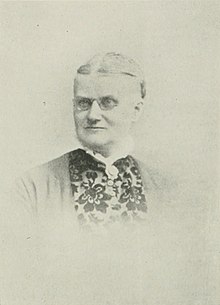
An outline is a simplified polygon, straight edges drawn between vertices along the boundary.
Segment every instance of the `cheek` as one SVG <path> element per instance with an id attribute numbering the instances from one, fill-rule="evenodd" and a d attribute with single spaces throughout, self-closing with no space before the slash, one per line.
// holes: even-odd
<path id="1" fill-rule="evenodd" d="M 120 136 L 128 133 L 130 130 L 132 124 L 132 120 L 130 116 L 126 112 L 125 114 L 121 114 L 120 116 L 117 115 L 110 119 L 109 117 L 108 125 L 110 126 L 109 132 L 115 135 L 116 136 Z"/>
<path id="2" fill-rule="evenodd" d="M 74 113 L 74 119 L 76 127 L 80 127 L 83 123 L 85 120 L 85 114 L 81 113 Z"/>
<path id="3" fill-rule="evenodd" d="M 121 111 L 116 111 L 107 117 L 106 115 L 106 121 L 108 121 L 109 125 L 114 126 L 120 126 L 126 128 L 128 128 L 128 125 L 130 125 L 132 121 L 133 117 L 133 112 L 126 109 L 122 109 Z"/>

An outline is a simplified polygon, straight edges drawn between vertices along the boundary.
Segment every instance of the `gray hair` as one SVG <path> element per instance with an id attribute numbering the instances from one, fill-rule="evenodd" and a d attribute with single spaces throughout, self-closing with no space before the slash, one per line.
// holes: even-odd
<path id="1" fill-rule="evenodd" d="M 140 87 L 141 97 L 144 98 L 146 94 L 146 86 L 143 73 L 141 69 L 137 63 L 132 59 L 125 56 L 121 54 L 113 52 L 108 52 L 110 53 L 100 54 L 96 55 L 92 58 L 84 65 L 80 66 L 77 71 L 78 74 L 94 74 L 98 73 L 105 74 L 124 74 L 129 76 L 138 78 L 140 81 Z"/>

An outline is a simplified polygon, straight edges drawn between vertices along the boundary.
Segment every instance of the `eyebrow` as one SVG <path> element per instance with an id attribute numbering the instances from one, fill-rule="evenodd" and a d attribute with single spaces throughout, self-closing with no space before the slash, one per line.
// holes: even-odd
<path id="1" fill-rule="evenodd" d="M 119 103 L 118 99 L 116 98 L 112 95 L 108 95 L 100 97 L 103 98 L 109 98 L 113 100 L 118 103 Z"/>
<path id="2" fill-rule="evenodd" d="M 110 98 L 116 102 L 119 103 L 118 99 L 116 98 L 112 95 L 105 95 L 100 97 L 101 99 L 104 98 Z M 74 98 L 79 99 L 86 99 L 92 100 L 96 99 L 92 97 L 81 96 L 79 95 Z"/>
<path id="3" fill-rule="evenodd" d="M 74 99 L 91 99 L 93 98 L 82 96 L 75 96 Z"/>

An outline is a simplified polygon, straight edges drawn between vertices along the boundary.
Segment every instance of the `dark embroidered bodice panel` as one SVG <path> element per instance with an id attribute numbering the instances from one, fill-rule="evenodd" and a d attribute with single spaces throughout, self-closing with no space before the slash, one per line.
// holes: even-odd
<path id="1" fill-rule="evenodd" d="M 105 170 L 105 164 L 95 158 L 81 149 L 77 149 L 69 154 L 69 169 L 73 200 L 78 219 L 82 225 L 93 224 L 103 224 L 105 225 L 116 221 L 131 222 L 145 219 L 147 210 L 147 207 L 144 189 L 140 173 L 137 163 L 133 157 L 129 156 L 119 159 L 113 164 L 118 170 L 118 174 L 114 177 L 109 178 Z"/>

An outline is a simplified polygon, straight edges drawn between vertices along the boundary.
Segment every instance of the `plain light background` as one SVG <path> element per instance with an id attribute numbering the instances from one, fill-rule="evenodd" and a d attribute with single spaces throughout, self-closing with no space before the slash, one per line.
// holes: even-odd
<path id="1" fill-rule="evenodd" d="M 74 126 L 72 114 L 73 81 L 76 69 L 97 52 L 110 51 L 121 52 L 137 60 L 142 66 L 146 76 L 147 92 L 145 110 L 134 131 L 136 146 L 135 154 L 146 163 L 171 176 L 179 186 L 176 201 L 178 217 L 186 219 L 190 231 L 196 230 L 201 232 L 212 227 L 217 218 L 216 210 L 218 167 L 218 113 L 219 75 L 219 45 L 220 15 L 218 2 L 210 1 L 156 1 L 144 2 L 132 1 L 128 2 L 110 1 L 81 1 L 77 2 L 1 2 L 1 42 L 0 46 L 1 56 L 1 151 L 1 184 L 6 192 L 13 179 L 27 169 L 52 159 L 74 148 Z M 214 267 L 208 271 L 213 283 L 207 284 L 209 278 L 198 284 L 201 290 L 206 286 L 209 304 L 217 305 L 210 295 L 216 292 Z M 193 304 L 206 304 L 198 298 Z M 195 273 L 195 282 L 198 280 Z"/>
<path id="2" fill-rule="evenodd" d="M 6 2 L 1 4 L 1 86 L 3 112 L 1 112 L 2 153 L 7 174 L 11 171 L 19 175 L 24 170 L 58 156 L 74 147 L 74 126 L 72 116 L 72 87 L 76 69 L 96 53 L 101 51 L 115 51 L 124 53 L 138 60 L 146 73 L 147 94 L 145 111 L 134 132 L 136 140 L 136 152 L 144 161 L 170 169 L 179 175 L 186 174 L 193 179 L 206 179 L 206 175 L 213 175 L 216 164 L 217 114 L 217 72 L 219 67 L 218 46 L 219 23 L 218 12 L 219 5 L 212 1 L 154 2 L 88 2 Z"/>

